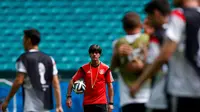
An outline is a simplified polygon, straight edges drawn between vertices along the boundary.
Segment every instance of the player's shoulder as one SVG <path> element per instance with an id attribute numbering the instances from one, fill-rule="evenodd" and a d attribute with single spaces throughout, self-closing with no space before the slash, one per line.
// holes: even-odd
<path id="1" fill-rule="evenodd" d="M 80 67 L 84 68 L 89 66 L 90 64 L 91 63 L 86 63 L 84 64 Z"/>
<path id="2" fill-rule="evenodd" d="M 53 56 L 50 55 L 44 52 L 40 51 L 38 53 L 44 57 L 46 58 L 44 59 L 48 59 L 52 61 L 53 63 L 54 64 L 55 64 L 55 60 L 54 60 Z"/>
<path id="3" fill-rule="evenodd" d="M 120 46 L 120 45 L 125 43 L 126 45 L 128 42 L 125 37 L 126 36 L 121 36 L 121 37 L 117 39 L 113 42 L 113 46 Z"/>
<path id="4" fill-rule="evenodd" d="M 141 33 L 138 37 L 134 42 L 135 44 L 136 42 L 136 44 L 141 42 L 144 43 L 148 43 L 150 38 L 148 34 L 144 33 Z"/>
<path id="5" fill-rule="evenodd" d="M 43 55 L 43 56 L 50 57 L 50 58 L 53 57 L 48 54 L 42 51 L 37 52 Z"/>
<path id="6" fill-rule="evenodd" d="M 127 36 L 122 36 L 118 38 L 117 41 L 118 42 L 125 41 L 127 39 L 125 37 Z"/>
<path id="7" fill-rule="evenodd" d="M 183 21 L 186 21 L 186 19 L 184 15 L 184 11 L 183 8 L 177 8 L 173 10 L 172 9 L 171 16 L 171 17 L 175 17 Z"/>
<path id="8" fill-rule="evenodd" d="M 101 61 L 101 66 L 107 69 L 109 69 L 109 66 L 106 64 L 102 62 Z"/>
<path id="9" fill-rule="evenodd" d="M 125 36 L 121 36 L 119 37 L 112 42 L 115 43 L 116 43 L 125 39 Z"/>
<path id="10" fill-rule="evenodd" d="M 25 58 L 25 57 L 27 53 L 28 52 L 25 52 L 23 53 L 18 57 L 16 61 L 18 61 L 16 62 L 20 61 Z"/>
<path id="11" fill-rule="evenodd" d="M 139 37 L 141 38 L 138 38 L 144 41 L 148 41 L 150 37 L 148 34 L 144 33 L 142 33 Z"/>

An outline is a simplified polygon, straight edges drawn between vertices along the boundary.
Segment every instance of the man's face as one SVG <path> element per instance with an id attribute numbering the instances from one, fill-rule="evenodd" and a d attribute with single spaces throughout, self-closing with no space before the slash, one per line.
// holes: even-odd
<path id="1" fill-rule="evenodd" d="M 98 61 L 100 57 L 100 53 L 98 52 L 92 52 L 94 53 L 90 53 L 90 57 L 92 61 Z"/>
<path id="2" fill-rule="evenodd" d="M 165 17 L 157 10 L 155 10 L 153 14 L 148 14 L 148 17 L 147 17 L 150 23 L 151 24 L 156 28 L 162 27 L 163 23 L 164 25 Z"/>
<path id="3" fill-rule="evenodd" d="M 147 19 L 146 18 L 143 26 L 144 30 L 144 31 L 146 34 L 151 35 L 153 34 L 155 30 L 154 30 L 153 26 L 150 25 L 150 21 Z"/>

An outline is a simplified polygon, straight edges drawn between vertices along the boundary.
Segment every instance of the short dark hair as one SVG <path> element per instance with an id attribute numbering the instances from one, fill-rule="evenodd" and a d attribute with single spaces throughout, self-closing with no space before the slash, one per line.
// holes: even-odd
<path id="1" fill-rule="evenodd" d="M 123 27 L 125 30 L 131 30 L 140 26 L 141 24 L 140 17 L 137 13 L 133 12 L 127 12 L 122 19 Z"/>
<path id="2" fill-rule="evenodd" d="M 183 0 L 173 0 L 173 5 L 176 7 L 181 7 L 183 4 Z"/>
<path id="3" fill-rule="evenodd" d="M 90 46 L 88 51 L 90 55 L 90 53 L 98 52 L 100 55 L 102 52 L 102 50 L 100 46 L 96 44 L 94 44 Z"/>
<path id="4" fill-rule="evenodd" d="M 146 13 L 151 14 L 155 13 L 154 12 L 154 10 L 157 10 L 161 12 L 161 14 L 165 16 L 169 14 L 171 10 L 170 9 L 170 5 L 168 1 L 169 0 L 153 0 L 151 1 L 145 5 L 145 9 L 144 9 Z"/>
<path id="5" fill-rule="evenodd" d="M 26 38 L 30 38 L 31 40 L 32 45 L 38 45 L 40 42 L 40 34 L 38 30 L 34 29 L 27 29 L 29 30 L 24 30 L 25 39 Z"/>

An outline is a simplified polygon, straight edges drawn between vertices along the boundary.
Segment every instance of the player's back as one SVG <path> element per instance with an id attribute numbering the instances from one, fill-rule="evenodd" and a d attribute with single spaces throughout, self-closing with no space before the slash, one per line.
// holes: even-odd
<path id="1" fill-rule="evenodd" d="M 130 84 L 139 76 L 138 73 L 128 72 L 127 71 L 125 67 L 128 62 L 132 60 L 134 56 L 140 56 L 140 53 L 139 53 L 141 49 L 143 46 L 147 46 L 148 45 L 149 37 L 148 35 L 144 34 L 137 33 L 139 34 L 130 35 L 126 35 L 126 36 L 121 38 L 118 40 L 117 41 L 115 45 L 118 49 L 121 45 L 126 44 L 127 44 L 131 46 L 134 50 L 133 50 L 131 55 L 129 56 L 120 56 L 120 60 L 119 58 L 120 63 L 119 67 L 120 73 L 124 80 L 126 84 Z M 137 52 L 138 50 L 139 52 Z"/>
<path id="2" fill-rule="evenodd" d="M 39 51 L 35 50 L 31 50 L 23 54 L 18 58 L 17 63 L 19 68 L 17 68 L 19 72 L 20 70 L 26 74 L 23 86 L 24 100 L 24 111 L 43 111 L 48 110 L 53 108 L 52 91 L 52 87 L 53 69 L 53 59 L 49 56 Z"/>

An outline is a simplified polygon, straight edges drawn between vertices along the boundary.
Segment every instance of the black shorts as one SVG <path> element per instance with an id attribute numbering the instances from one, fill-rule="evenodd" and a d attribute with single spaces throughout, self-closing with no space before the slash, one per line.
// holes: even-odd
<path id="1" fill-rule="evenodd" d="M 93 104 L 89 105 L 84 105 L 84 112 L 107 112 L 108 108 L 107 110 L 107 105 L 105 104 Z"/>
<path id="2" fill-rule="evenodd" d="M 168 112 L 168 109 L 147 109 L 147 111 L 145 112 Z"/>
<path id="3" fill-rule="evenodd" d="M 169 112 L 200 112 L 200 98 L 196 98 L 182 97 L 176 97 L 170 96 L 169 99 Z"/>
<path id="4" fill-rule="evenodd" d="M 145 107 L 144 103 L 135 103 L 131 104 L 128 104 L 123 106 L 122 108 L 122 112 L 145 112 Z"/>

